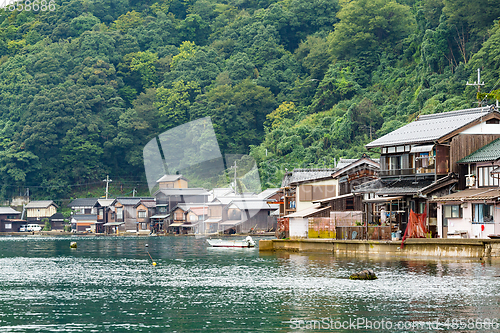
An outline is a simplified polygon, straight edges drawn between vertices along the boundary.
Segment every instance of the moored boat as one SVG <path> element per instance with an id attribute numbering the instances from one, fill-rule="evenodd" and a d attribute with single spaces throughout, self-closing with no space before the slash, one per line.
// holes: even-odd
<path id="1" fill-rule="evenodd" d="M 237 240 L 215 239 L 207 239 L 207 241 L 211 247 L 231 247 L 246 248 L 255 247 L 255 241 L 249 236 L 242 240 Z"/>

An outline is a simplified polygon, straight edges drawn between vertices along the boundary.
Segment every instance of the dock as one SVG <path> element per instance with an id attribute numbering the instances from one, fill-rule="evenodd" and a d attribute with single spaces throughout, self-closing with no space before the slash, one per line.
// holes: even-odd
<path id="1" fill-rule="evenodd" d="M 346 240 L 326 239 L 268 239 L 259 241 L 259 251 L 264 252 L 269 251 L 314 252 L 331 253 L 335 255 L 362 255 L 385 256 L 399 256 L 413 258 L 425 257 L 470 258 L 480 259 L 497 257 L 500 258 L 500 239 L 450 239 L 428 238 L 406 239 L 403 248 L 401 241 Z"/>

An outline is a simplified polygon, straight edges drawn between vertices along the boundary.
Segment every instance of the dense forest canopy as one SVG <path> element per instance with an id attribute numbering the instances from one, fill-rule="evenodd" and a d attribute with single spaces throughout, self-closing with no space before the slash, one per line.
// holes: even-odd
<path id="1" fill-rule="evenodd" d="M 278 185 L 286 167 L 333 167 L 337 159 L 360 157 L 366 143 L 424 114 L 476 106 L 476 89 L 465 86 L 465 81 L 475 81 L 477 68 L 481 68 L 485 85 L 481 96 L 486 104 L 500 97 L 500 6 L 493 0 L 264 0 L 56 0 L 53 10 L 2 10 L 0 21 L 0 197 L 7 198 L 22 188 L 29 187 L 37 198 L 64 198 L 80 190 L 79 184 L 95 184 L 110 174 L 113 178 L 145 183 L 142 149 L 147 142 L 164 131 L 194 119 L 211 116 L 222 153 L 249 154 L 257 161 L 262 182 L 266 187 Z"/>

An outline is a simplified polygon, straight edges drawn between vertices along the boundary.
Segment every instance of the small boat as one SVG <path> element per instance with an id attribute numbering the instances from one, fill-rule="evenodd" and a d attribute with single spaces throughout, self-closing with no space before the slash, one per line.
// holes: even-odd
<path id="1" fill-rule="evenodd" d="M 500 239 L 500 234 L 492 234 L 488 235 L 489 238 L 492 239 Z"/>
<path id="2" fill-rule="evenodd" d="M 246 248 L 255 247 L 255 241 L 249 236 L 248 236 L 243 240 L 236 240 L 214 239 L 207 239 L 207 241 L 211 247 L 231 247 Z"/>

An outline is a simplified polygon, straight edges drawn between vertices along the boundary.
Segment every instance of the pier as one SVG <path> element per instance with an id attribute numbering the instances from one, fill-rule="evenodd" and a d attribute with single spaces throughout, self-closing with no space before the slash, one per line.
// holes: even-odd
<path id="1" fill-rule="evenodd" d="M 397 256 L 417 258 L 422 257 L 476 258 L 479 259 L 494 257 L 500 257 L 500 240 L 496 239 L 437 239 L 418 238 L 405 240 L 403 248 L 401 241 L 377 241 L 355 240 L 317 239 L 281 239 L 259 240 L 259 251 L 321 252 L 337 255 L 347 254 L 352 255 Z"/>

